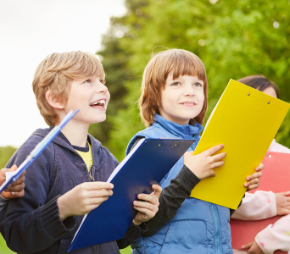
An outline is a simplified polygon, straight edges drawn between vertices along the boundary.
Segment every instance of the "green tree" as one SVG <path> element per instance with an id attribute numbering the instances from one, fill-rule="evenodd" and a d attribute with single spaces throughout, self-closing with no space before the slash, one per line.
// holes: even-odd
<path id="1" fill-rule="evenodd" d="M 130 78 L 130 74 L 128 69 L 126 65 L 128 57 L 125 51 L 120 48 L 119 38 L 117 37 L 122 31 L 114 27 L 115 18 L 111 18 L 111 28 L 106 35 L 103 36 L 102 45 L 103 43 L 103 49 L 97 52 L 97 53 L 101 58 L 106 74 L 106 84 L 110 92 L 111 97 L 109 105 L 107 111 L 107 120 L 102 123 L 91 125 L 89 131 L 93 136 L 103 143 L 103 145 L 108 146 L 109 135 L 109 131 L 112 129 L 112 125 L 110 119 L 116 115 L 118 110 L 126 106 L 123 101 L 123 97 L 127 94 L 127 90 L 125 88 L 124 83 L 126 79 Z"/>
<path id="2" fill-rule="evenodd" d="M 230 78 L 237 79 L 247 75 L 262 74 L 277 83 L 281 91 L 281 99 L 290 101 L 290 91 L 287 87 L 287 81 L 290 77 L 287 68 L 289 64 L 289 16 L 290 6 L 289 1 L 254 1 L 246 0 L 235 2 L 230 1 L 172 0 L 145 1 L 127 0 L 128 13 L 114 24 L 125 30 L 124 36 L 119 40 L 121 49 L 129 53 L 128 66 L 134 78 L 126 82 L 127 94 L 124 101 L 127 107 L 118 111 L 118 115 L 112 119 L 114 128 L 110 133 L 110 147 L 115 155 L 120 159 L 124 157 L 124 151 L 129 140 L 136 132 L 144 127 L 140 121 L 138 108 L 136 103 L 140 94 L 141 79 L 142 73 L 152 53 L 157 52 L 165 48 L 182 48 L 193 52 L 199 56 L 206 66 L 209 83 L 209 106 L 208 115 L 213 108 Z M 290 121 L 288 116 L 282 126 L 277 136 L 278 141 L 285 145 L 290 146 L 289 134 L 290 130 Z"/>

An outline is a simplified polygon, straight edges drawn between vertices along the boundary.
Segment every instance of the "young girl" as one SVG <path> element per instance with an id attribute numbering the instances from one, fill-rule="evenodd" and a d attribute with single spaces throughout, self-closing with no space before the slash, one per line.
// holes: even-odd
<path id="1" fill-rule="evenodd" d="M 244 220 L 259 220 L 279 215 L 285 215 L 290 213 L 290 201 L 289 192 L 281 193 L 274 193 L 270 191 L 257 191 L 253 194 L 247 192 L 242 204 L 233 215 L 232 218 Z M 290 221 L 290 214 L 277 221 L 273 227 L 270 225 L 266 228 L 257 234 L 253 242 L 246 244 L 243 249 L 249 249 L 249 253 L 255 254 L 272 253 L 276 250 L 281 248 L 285 251 L 290 250 L 290 241 L 288 240 L 289 236 L 285 233 L 289 231 L 289 227 L 285 227 L 285 225 L 289 225 Z M 276 85 L 265 77 L 256 75 L 257 76 L 252 76 L 244 77 L 238 81 L 242 83 L 259 90 L 267 94 L 276 98 L 279 98 L 278 89 Z M 269 147 L 268 151 L 284 153 L 290 153 L 290 149 L 279 144 L 274 139 Z M 248 253 L 248 251 L 236 251 L 233 253 Z M 269 199 L 272 202 L 268 202 Z"/>
<path id="2" fill-rule="evenodd" d="M 230 209 L 204 201 L 189 197 L 192 190 L 201 179 L 215 175 L 213 169 L 222 166 L 225 153 L 214 154 L 222 149 L 223 145 L 215 146 L 200 154 L 192 156 L 192 152 L 200 139 L 199 134 L 203 128 L 201 125 L 203 121 L 207 107 L 207 79 L 204 65 L 198 57 L 192 53 L 182 49 L 174 49 L 164 51 L 154 56 L 150 61 L 144 71 L 142 85 L 142 94 L 139 101 L 142 120 L 148 128 L 136 134 L 128 144 L 127 153 L 141 137 L 154 138 L 171 138 L 194 139 L 195 141 L 186 154 L 181 158 L 160 183 L 164 189 L 160 197 L 159 211 L 151 221 L 146 222 L 149 230 L 132 247 L 134 253 L 164 253 L 168 254 L 185 253 L 211 254 L 216 253 L 224 254 L 232 253 L 230 230 L 229 222 L 230 218 Z M 261 173 L 257 172 L 247 178 L 245 185 L 248 189 L 257 188 Z M 263 166 L 259 166 L 256 170 L 261 170 Z"/>

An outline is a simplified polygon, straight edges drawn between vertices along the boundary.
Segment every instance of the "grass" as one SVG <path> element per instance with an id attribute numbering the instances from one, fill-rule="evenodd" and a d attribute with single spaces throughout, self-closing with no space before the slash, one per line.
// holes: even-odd
<path id="1" fill-rule="evenodd" d="M 120 250 L 121 254 L 131 254 L 131 250 L 130 246 L 125 249 Z M 1 251 L 0 253 L 2 253 Z"/>
<path id="2" fill-rule="evenodd" d="M 6 244 L 5 241 L 1 235 L 0 236 L 0 253 L 3 254 L 13 254 L 14 252 L 9 249 Z M 129 247 L 125 248 L 127 249 L 120 250 L 121 254 L 130 254 L 131 252 L 131 248 Z"/>
<path id="3" fill-rule="evenodd" d="M 5 242 L 5 241 L 1 235 L 0 236 L 0 253 L 3 254 L 11 254 L 15 253 L 11 251 L 7 246 Z"/>

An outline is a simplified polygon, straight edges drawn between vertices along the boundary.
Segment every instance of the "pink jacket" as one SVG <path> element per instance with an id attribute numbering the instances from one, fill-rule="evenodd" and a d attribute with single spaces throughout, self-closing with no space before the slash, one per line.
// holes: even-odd
<path id="1" fill-rule="evenodd" d="M 253 194 L 247 192 L 243 200 L 242 204 L 235 212 L 231 217 L 235 219 L 246 220 L 255 220 L 269 218 L 277 215 L 275 193 L 266 191 L 257 191 Z M 255 240 L 258 244 L 264 253 L 268 254 L 272 254 L 275 250 L 280 249 L 284 251 L 290 250 L 290 218 L 290 214 L 278 220 L 274 225 L 270 225 L 266 228 L 258 233 Z M 290 149 L 279 144 L 274 139 L 269 147 L 268 151 L 286 153 L 290 153 Z M 245 251 L 240 251 L 234 250 L 234 253 L 248 253 Z"/>

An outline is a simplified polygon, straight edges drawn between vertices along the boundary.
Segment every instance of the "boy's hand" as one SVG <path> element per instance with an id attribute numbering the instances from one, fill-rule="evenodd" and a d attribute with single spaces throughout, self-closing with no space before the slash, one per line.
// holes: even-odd
<path id="1" fill-rule="evenodd" d="M 264 169 L 264 165 L 262 164 L 260 164 L 256 169 L 255 168 L 256 172 L 250 176 L 249 176 L 245 179 L 248 181 L 244 184 L 244 188 L 245 187 L 249 190 L 255 189 L 255 188 L 259 187 L 259 179 L 262 175 L 261 170 Z"/>
<path id="2" fill-rule="evenodd" d="M 192 155 L 192 151 L 190 152 L 186 152 L 184 155 L 184 163 L 199 179 L 203 179 L 209 177 L 215 176 L 216 175 L 213 169 L 220 167 L 224 165 L 224 161 L 221 159 L 225 159 L 226 153 L 224 152 L 219 154 L 213 155 L 216 153 L 221 150 L 224 146 L 225 145 L 218 145 L 213 147 L 212 147 L 205 151 L 201 153 L 196 155 Z"/>
<path id="3" fill-rule="evenodd" d="M 276 205 L 277 215 L 283 215 L 290 214 L 290 193 L 289 191 L 287 192 L 277 193 L 275 194 L 276 200 Z"/>
<path id="4" fill-rule="evenodd" d="M 138 210 L 139 211 L 136 215 L 133 221 L 134 225 L 139 225 L 143 222 L 145 222 L 153 218 L 158 211 L 159 207 L 159 197 L 161 193 L 162 189 L 158 184 L 154 184 L 153 186 L 152 184 L 152 189 L 155 191 L 150 194 L 140 194 L 138 195 L 138 199 L 143 200 L 145 201 L 134 201 L 133 204 L 134 209 Z"/>
<path id="5" fill-rule="evenodd" d="M 250 254 L 264 254 L 264 253 L 256 242 L 257 241 L 253 241 L 247 244 L 242 246 L 242 247 L 240 248 L 244 250 L 249 249 L 248 252 Z"/>
<path id="6" fill-rule="evenodd" d="M 1 195 L 3 198 L 8 199 L 23 197 L 25 193 L 24 194 L 25 182 L 25 177 L 26 171 L 24 171 L 19 178 L 10 185 L 9 185 L 7 189 L 2 192 Z M 14 165 L 9 169 L 3 168 L 5 169 L 0 170 L 0 184 L 4 183 L 6 179 L 5 173 L 8 172 L 12 172 L 16 170 L 18 166 Z"/>
<path id="7" fill-rule="evenodd" d="M 59 197 L 57 201 L 59 209 L 59 215 L 61 220 L 65 220 L 67 218 L 71 216 L 78 215 L 82 215 L 86 214 L 97 207 L 103 202 L 107 200 L 113 193 L 112 189 L 114 188 L 113 184 L 105 182 L 86 182 L 81 184 L 80 184 L 75 187 L 60 197 Z"/>

